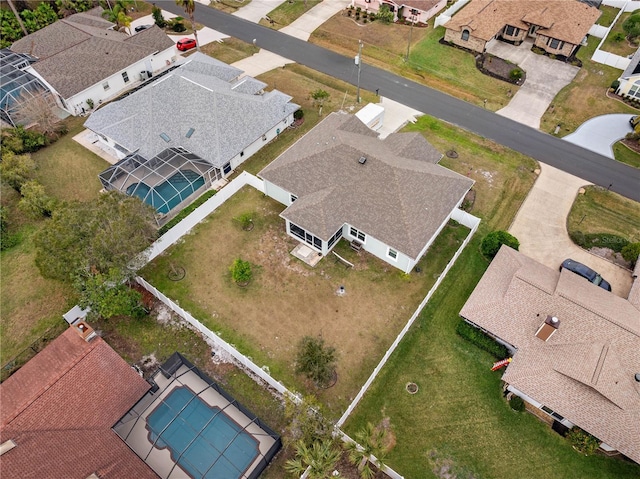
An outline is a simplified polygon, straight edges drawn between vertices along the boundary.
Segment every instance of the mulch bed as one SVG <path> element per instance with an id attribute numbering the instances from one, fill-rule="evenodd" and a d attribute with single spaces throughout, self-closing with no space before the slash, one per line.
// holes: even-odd
<path id="1" fill-rule="evenodd" d="M 476 67 L 483 73 L 492 77 L 517 85 L 522 85 L 526 78 L 526 73 L 524 70 L 520 69 L 523 73 L 521 78 L 519 80 L 515 80 L 510 77 L 510 72 L 516 68 L 519 68 L 517 65 L 495 56 L 485 53 L 476 57 Z"/>

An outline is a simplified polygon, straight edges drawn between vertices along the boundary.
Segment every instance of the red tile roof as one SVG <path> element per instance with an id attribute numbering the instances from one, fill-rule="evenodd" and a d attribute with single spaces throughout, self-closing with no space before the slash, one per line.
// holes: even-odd
<path id="1" fill-rule="evenodd" d="M 94 472 L 101 478 L 157 478 L 154 472 L 110 429 L 149 389 L 149 385 L 99 337 L 88 343 L 81 338 L 74 328 L 70 328 L 7 380 L 0 385 L 0 441 L 13 440 L 18 446 L 2 455 L 0 462 L 0 475 L 3 479 L 22 478 L 85 479 Z"/>

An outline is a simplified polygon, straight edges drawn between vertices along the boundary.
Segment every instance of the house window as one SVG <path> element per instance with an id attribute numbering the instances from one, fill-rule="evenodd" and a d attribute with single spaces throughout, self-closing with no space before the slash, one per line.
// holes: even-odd
<path id="1" fill-rule="evenodd" d="M 564 417 L 556 413 L 552 410 L 546 406 L 542 406 L 541 409 L 545 412 L 553 417 L 559 421 L 565 420 L 564 419 Z"/>
<path id="2" fill-rule="evenodd" d="M 104 91 L 108 91 L 110 88 L 108 81 L 107 81 L 102 84 Z"/>
<path id="3" fill-rule="evenodd" d="M 295 201 L 299 198 L 296 195 L 292 194 L 290 194 L 290 203 L 296 202 Z"/>
<path id="4" fill-rule="evenodd" d="M 362 232 L 353 227 L 350 227 L 350 235 L 355 238 L 364 243 L 366 239 L 366 235 Z"/>
<path id="5" fill-rule="evenodd" d="M 464 41 L 468 41 L 469 37 L 470 34 L 468 30 L 466 30 L 466 29 L 462 31 L 461 39 Z"/>
<path id="6" fill-rule="evenodd" d="M 229 162 L 223 165 L 223 173 L 226 175 L 230 173 L 231 171 L 231 167 Z"/>
<path id="7" fill-rule="evenodd" d="M 125 83 L 128 83 L 129 81 L 128 73 L 127 72 L 123 72 L 122 75 L 122 77 Z"/>
<path id="8" fill-rule="evenodd" d="M 388 248 L 387 252 L 387 256 L 392 259 L 397 260 L 398 252 L 395 250 L 391 248 Z"/>
<path id="9" fill-rule="evenodd" d="M 564 42 L 554 38 L 549 38 L 547 42 L 547 45 L 552 49 L 562 49 L 564 46 Z"/>
<path id="10" fill-rule="evenodd" d="M 330 239 L 329 238 L 328 244 L 328 248 L 330 248 L 341 238 L 343 233 L 342 228 L 343 230 L 342 225 Z"/>
<path id="11" fill-rule="evenodd" d="M 639 82 L 635 82 L 629 90 L 627 94 L 629 96 L 635 97 L 636 98 L 640 98 L 640 84 Z"/>
<path id="12" fill-rule="evenodd" d="M 520 31 L 520 29 L 512 26 L 511 25 L 507 25 L 506 27 L 505 34 L 509 36 L 515 36 L 519 35 Z"/>
<path id="13" fill-rule="evenodd" d="M 308 244 L 322 251 L 322 241 L 317 237 L 308 232 L 302 228 L 290 222 L 289 225 L 289 230 L 291 234 Z"/>

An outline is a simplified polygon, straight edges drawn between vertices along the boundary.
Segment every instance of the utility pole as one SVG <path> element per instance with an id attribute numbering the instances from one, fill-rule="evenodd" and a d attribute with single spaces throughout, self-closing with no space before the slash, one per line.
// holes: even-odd
<path id="1" fill-rule="evenodd" d="M 408 62 L 409 58 L 411 40 L 412 36 L 412 31 L 416 17 L 413 14 L 411 17 L 411 22 L 410 31 L 408 39 L 407 50 L 405 58 L 405 62 Z"/>
<path id="2" fill-rule="evenodd" d="M 356 99 L 357 103 L 360 103 L 360 85 L 361 63 L 362 65 L 361 56 L 362 46 L 363 44 L 361 40 L 359 40 L 359 47 L 358 54 L 355 58 L 355 63 L 358 67 L 357 80 L 357 90 Z"/>

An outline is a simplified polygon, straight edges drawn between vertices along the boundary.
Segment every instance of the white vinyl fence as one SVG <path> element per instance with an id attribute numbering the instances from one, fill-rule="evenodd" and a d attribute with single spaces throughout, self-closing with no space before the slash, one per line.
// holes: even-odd
<path id="1" fill-rule="evenodd" d="M 434 28 L 446 24 L 456 12 L 466 5 L 471 0 L 459 0 L 440 15 L 436 16 L 434 23 Z"/>

